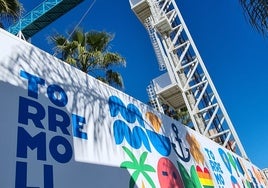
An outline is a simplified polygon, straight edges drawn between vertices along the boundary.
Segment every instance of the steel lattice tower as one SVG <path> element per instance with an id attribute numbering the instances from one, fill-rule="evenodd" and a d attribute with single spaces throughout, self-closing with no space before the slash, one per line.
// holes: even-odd
<path id="1" fill-rule="evenodd" d="M 181 14 L 176 4 L 175 0 L 130 0 L 131 8 L 148 31 L 159 65 L 159 69 L 166 72 L 153 80 L 147 90 L 149 95 L 150 101 L 157 110 L 163 112 L 162 104 L 167 104 L 175 110 L 179 110 L 186 106 L 192 122 L 193 128 L 198 132 L 208 137 L 223 146 L 231 150 L 246 159 L 248 158 L 232 123 L 219 96 L 202 59 L 194 43 Z"/>

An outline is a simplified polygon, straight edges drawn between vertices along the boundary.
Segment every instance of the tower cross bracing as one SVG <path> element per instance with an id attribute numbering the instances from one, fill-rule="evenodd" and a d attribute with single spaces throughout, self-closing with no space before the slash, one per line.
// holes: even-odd
<path id="1" fill-rule="evenodd" d="M 187 107 L 192 123 L 193 128 L 200 133 L 208 137 L 219 144 L 231 150 L 246 159 L 248 158 L 233 125 L 225 108 L 211 79 L 201 57 L 179 10 L 175 0 L 130 0 L 131 8 L 148 31 L 150 37 L 154 37 L 151 41 L 153 42 L 153 46 L 160 64 L 166 72 L 153 80 L 147 89 L 150 101 L 157 110 L 164 112 L 162 104 L 167 104 L 175 110 L 179 110 L 184 107 Z M 162 58 L 159 58 L 159 53 L 161 53 Z"/>
<path id="2" fill-rule="evenodd" d="M 28 39 L 54 21 L 66 13 L 79 4 L 85 0 L 46 0 L 40 4 L 32 10 L 26 14 L 17 22 L 13 25 L 8 28 L 7 30 L 14 35 L 23 34 L 26 40 Z"/>

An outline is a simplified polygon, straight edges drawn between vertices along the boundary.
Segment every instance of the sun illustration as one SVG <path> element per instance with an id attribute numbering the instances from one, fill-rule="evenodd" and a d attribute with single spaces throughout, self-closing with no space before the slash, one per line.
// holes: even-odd
<path id="1" fill-rule="evenodd" d="M 203 165 L 205 160 L 204 157 L 200 150 L 200 145 L 199 143 L 193 135 L 191 136 L 188 132 L 186 135 L 186 139 L 188 142 L 190 146 L 190 152 L 193 157 L 194 158 L 196 162 L 200 164 L 201 162 Z"/>
<path id="2" fill-rule="evenodd" d="M 162 122 L 161 122 L 160 118 L 157 117 L 154 113 L 150 112 L 146 112 L 146 119 L 150 121 L 151 124 L 154 128 L 156 132 L 159 132 L 161 127 Z"/>

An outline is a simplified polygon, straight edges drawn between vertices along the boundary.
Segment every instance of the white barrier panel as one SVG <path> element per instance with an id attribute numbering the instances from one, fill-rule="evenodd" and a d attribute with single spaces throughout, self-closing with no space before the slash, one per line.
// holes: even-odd
<path id="1" fill-rule="evenodd" d="M 113 88 L 106 85 L 33 46 L 0 29 L 0 88 L 1 114 L 0 119 L 2 133 L 0 139 L 1 158 L 0 163 L 0 186 L 6 188 L 12 187 L 19 188 L 37 187 L 48 188 L 98 187 L 159 187 L 166 188 L 171 187 L 204 188 L 221 187 L 219 188 L 267 187 L 267 182 L 262 173 L 257 167 L 188 128 L 164 115 L 160 114 L 141 102 Z"/>

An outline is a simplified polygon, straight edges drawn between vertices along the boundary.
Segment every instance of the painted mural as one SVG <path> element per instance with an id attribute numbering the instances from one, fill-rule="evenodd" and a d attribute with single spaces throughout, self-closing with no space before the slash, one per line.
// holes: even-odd
<path id="1" fill-rule="evenodd" d="M 0 139 L 0 146 L 2 158 L 0 162 L 0 187 L 28 188 L 32 187 L 41 188 L 103 187 L 178 188 L 263 188 L 268 187 L 268 183 L 263 174 L 256 166 L 176 121 L 158 112 L 139 101 L 83 73 L 35 47 L 0 30 L 0 39 L 6 46 L 0 45 L 0 73 L 1 128 L 4 133 Z"/>
<path id="2" fill-rule="evenodd" d="M 122 148 L 127 155 L 128 160 L 124 161 L 120 164 L 120 168 L 127 168 L 132 175 L 128 185 L 131 188 L 137 183 L 139 187 L 145 187 L 145 182 L 150 187 L 159 187 L 163 188 L 172 187 L 202 188 L 225 187 L 241 188 L 245 187 L 249 188 L 254 187 L 266 187 L 267 183 L 262 174 L 255 166 L 246 164 L 243 160 L 231 152 L 214 143 L 189 129 L 165 117 L 163 122 L 158 116 L 151 112 L 146 112 L 142 114 L 138 107 L 130 103 L 125 105 L 121 99 L 115 96 L 109 96 L 109 103 L 110 115 L 115 118 L 112 124 L 115 144 Z M 142 154 L 134 154 L 137 150 L 142 150 Z M 152 180 L 158 179 L 158 183 Z M 164 134 L 165 131 L 170 134 Z M 149 158 L 158 158 L 153 160 Z"/>

